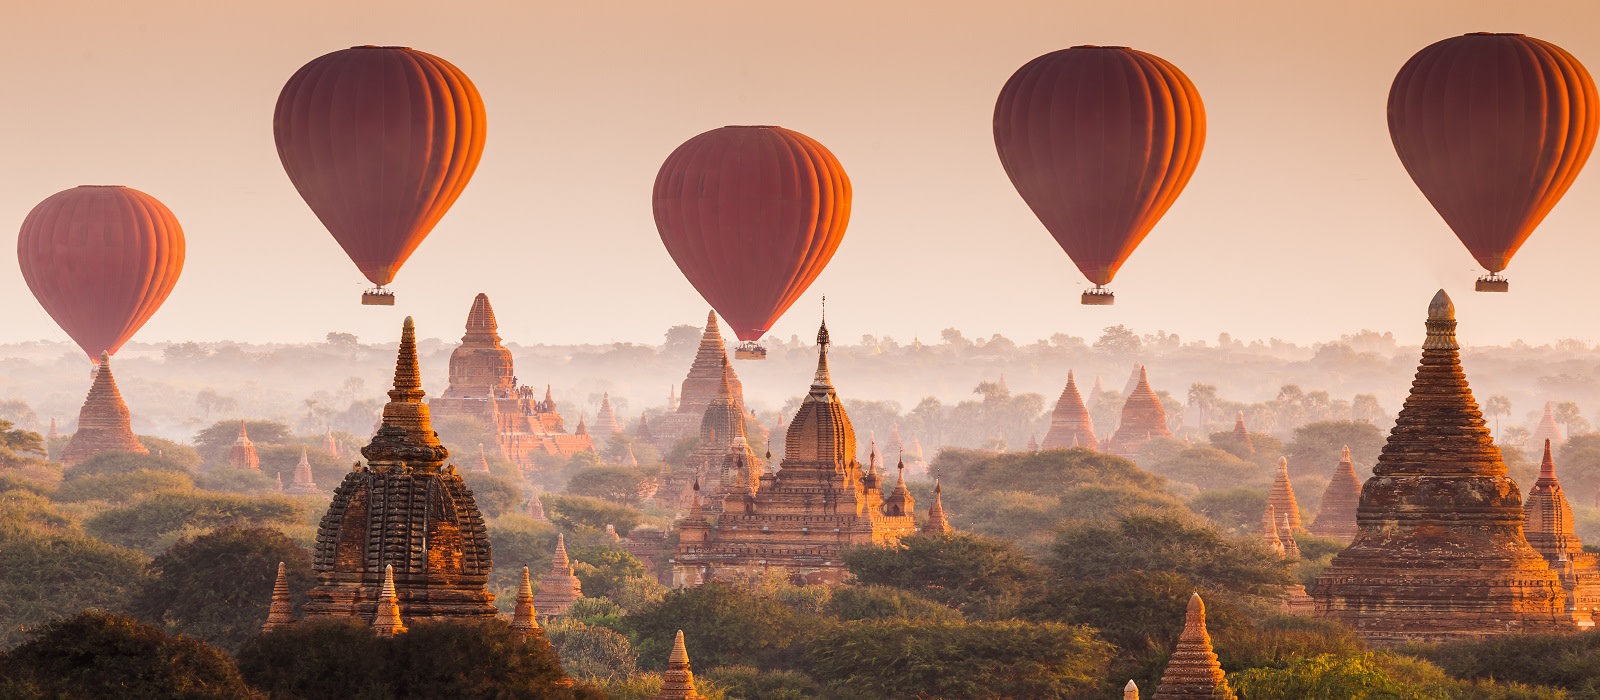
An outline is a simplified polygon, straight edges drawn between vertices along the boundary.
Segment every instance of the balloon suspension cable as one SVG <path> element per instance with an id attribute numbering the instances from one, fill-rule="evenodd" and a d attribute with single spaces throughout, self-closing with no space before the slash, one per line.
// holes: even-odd
<path id="1" fill-rule="evenodd" d="M 1509 281 L 1497 272 L 1491 272 L 1488 274 L 1477 279 L 1475 286 L 1475 291 L 1480 292 L 1509 292 Z"/>
<path id="2" fill-rule="evenodd" d="M 379 285 L 363 293 L 362 300 L 362 305 L 371 305 L 392 306 L 396 303 L 394 293 L 382 285 Z"/>

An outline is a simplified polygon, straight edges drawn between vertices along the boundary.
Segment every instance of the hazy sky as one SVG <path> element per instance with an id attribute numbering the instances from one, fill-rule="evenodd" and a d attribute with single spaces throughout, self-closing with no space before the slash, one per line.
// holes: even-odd
<path id="1" fill-rule="evenodd" d="M 506 338 L 520 342 L 658 341 L 668 324 L 702 322 L 707 307 L 669 259 L 653 226 L 649 192 L 660 163 L 681 141 L 725 124 L 780 124 L 827 144 L 851 175 L 855 197 L 849 232 L 829 268 L 773 331 L 780 336 L 813 331 L 817 296 L 826 292 L 835 337 L 852 341 L 863 333 L 936 339 L 942 327 L 1029 340 L 1060 332 L 1093 337 L 1107 324 L 1213 340 L 1217 333 L 1311 341 L 1367 327 L 1419 338 L 1427 299 L 1441 285 L 1453 294 L 1468 342 L 1600 337 L 1593 325 L 1600 173 L 1584 173 L 1508 268 L 1512 294 L 1473 294 L 1476 264 L 1408 179 L 1388 139 L 1384 104 L 1393 75 L 1411 54 L 1436 40 L 1471 31 L 1522 32 L 1557 43 L 1600 72 L 1600 15 L 1589 2 L 982 2 L 499 2 L 146 0 L 142 2 L 10 2 L 0 30 L 0 55 L 7 66 L 0 221 L 10 237 L 39 199 L 77 184 L 129 184 L 164 200 L 185 226 L 189 257 L 177 289 L 135 340 L 314 340 L 335 329 L 376 340 L 393 337 L 403 314 L 416 315 L 423 336 L 456 337 L 476 291 L 491 294 Z M 357 44 L 407 45 L 443 56 L 471 76 L 487 102 L 488 140 L 481 166 L 460 200 L 398 275 L 394 309 L 357 305 L 365 281 L 297 195 L 275 156 L 270 119 L 280 87 L 297 68 L 320 54 Z M 1128 45 L 1167 58 L 1190 76 L 1205 100 L 1209 133 L 1201 163 L 1185 192 L 1118 275 L 1115 307 L 1082 307 L 1076 301 L 1085 281 L 1013 190 L 994 153 L 991 124 L 995 96 L 1014 69 L 1041 53 L 1085 43 Z M 66 337 L 34 302 L 14 261 L 0 266 L 0 342 Z"/>

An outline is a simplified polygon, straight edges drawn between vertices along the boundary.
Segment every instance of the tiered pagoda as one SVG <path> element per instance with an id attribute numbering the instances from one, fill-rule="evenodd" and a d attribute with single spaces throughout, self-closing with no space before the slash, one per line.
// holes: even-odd
<path id="1" fill-rule="evenodd" d="M 1107 452 L 1132 459 L 1136 457 L 1144 443 L 1155 437 L 1170 436 L 1166 413 L 1159 397 L 1151 387 L 1144 366 L 1140 365 L 1136 368 L 1137 380 L 1132 391 L 1128 394 L 1123 408 L 1121 421 L 1115 433 L 1109 442 Z"/>
<path id="2" fill-rule="evenodd" d="M 405 320 L 389 402 L 384 407 L 380 429 L 361 453 L 366 459 L 345 476 L 318 528 L 314 560 L 318 584 L 310 590 L 304 610 L 306 618 L 354 618 L 371 621 L 380 610 L 379 595 L 387 569 L 391 569 L 396 602 L 405 620 L 494 618 L 496 611 L 486 586 L 491 570 L 490 544 L 484 522 L 470 491 L 432 428 L 417 362 L 414 325 L 409 317 Z"/>
<path id="3" fill-rule="evenodd" d="M 602 399 L 594 424 L 589 428 L 589 433 L 597 446 L 604 446 L 615 436 L 624 434 L 623 428 L 617 419 L 614 408 L 609 398 L 609 392 L 604 392 Z"/>
<path id="4" fill-rule="evenodd" d="M 285 493 L 299 495 L 309 495 L 322 493 L 315 483 L 311 466 L 308 459 L 308 451 L 303 447 L 301 457 L 294 470 L 291 483 L 285 490 Z"/>
<path id="5" fill-rule="evenodd" d="M 1244 420 L 1244 415 L 1242 411 L 1238 411 L 1236 417 L 1236 423 L 1234 427 L 1233 434 L 1234 440 L 1246 450 L 1250 454 L 1255 454 L 1255 448 Z"/>
<path id="6" fill-rule="evenodd" d="M 1308 530 L 1314 534 L 1348 540 L 1354 538 L 1358 531 L 1356 520 L 1362 486 L 1355 472 L 1348 446 L 1343 446 L 1341 457 L 1325 490 L 1320 503 L 1317 516 Z"/>
<path id="7" fill-rule="evenodd" d="M 1198 593 L 1193 593 L 1189 601 L 1183 630 L 1154 695 L 1152 700 L 1237 700 L 1237 696 L 1230 687 L 1214 652 L 1206 625 L 1204 604 Z"/>
<path id="8" fill-rule="evenodd" d="M 1573 513 L 1557 478 L 1551 452 L 1551 443 L 1547 440 L 1543 445 L 1543 457 L 1538 479 L 1530 490 L 1524 506 L 1526 539 L 1559 576 L 1567 597 L 1567 608 L 1579 628 L 1592 628 L 1595 624 L 1595 614 L 1600 605 L 1600 555 L 1584 551 L 1583 544 L 1575 534 Z"/>
<path id="9" fill-rule="evenodd" d="M 697 435 L 702 423 L 702 416 L 719 394 L 725 367 L 733 404 L 741 417 L 747 414 L 740 380 L 728 365 L 728 358 L 715 312 L 708 312 L 706 325 L 693 362 L 676 398 L 669 397 L 669 412 L 651 423 L 651 435 L 654 445 L 663 453 L 670 451 L 679 441 Z M 670 405 L 675 401 L 676 407 Z"/>
<path id="10" fill-rule="evenodd" d="M 1280 517 L 1287 517 L 1293 529 L 1297 530 L 1302 528 L 1300 511 L 1289 476 L 1286 458 L 1280 457 L 1273 483 L 1270 489 L 1268 499 L 1269 507 L 1273 508 Z"/>
<path id="11" fill-rule="evenodd" d="M 913 516 L 914 503 L 902 483 L 885 498 L 880 476 L 863 470 L 857 459 L 856 435 L 830 379 L 827 358 L 829 338 L 825 323 L 818 332 L 819 360 L 813 383 L 796 415 L 789 421 L 784 447 L 785 453 L 777 471 L 761 474 L 757 491 L 733 508 L 726 505 L 713 524 L 704 515 L 697 490 L 688 516 L 679 522 L 680 542 L 673 563 L 673 585 L 686 586 L 712 580 L 748 580 L 773 571 L 803 583 L 837 583 L 848 575 L 841 559 L 845 547 L 891 543 L 917 531 Z"/>
<path id="12" fill-rule="evenodd" d="M 1546 441 L 1558 446 L 1565 442 L 1564 436 L 1553 414 L 1553 406 L 1551 402 L 1545 402 L 1543 409 L 1543 413 L 1527 443 L 1528 448 L 1537 449 Z"/>
<path id="13" fill-rule="evenodd" d="M 1342 621 L 1370 644 L 1389 645 L 1415 641 L 1432 642 L 1573 629 L 1560 578 L 1524 537 L 1522 501 L 1486 426 L 1460 364 L 1453 303 L 1441 289 L 1430 304 L 1421 361 L 1409 396 L 1361 494 L 1356 538 L 1317 578 L 1311 589 L 1317 615 Z"/>
<path id="14" fill-rule="evenodd" d="M 651 700 L 703 700 L 704 696 L 697 692 L 682 630 L 677 630 L 666 669 L 663 673 L 661 691 L 652 697 Z"/>
<path id="15" fill-rule="evenodd" d="M 704 486 L 710 486 L 711 495 L 706 505 L 712 515 L 721 511 L 723 499 L 731 494 L 743 494 L 748 488 L 740 484 L 740 478 L 763 472 L 766 466 L 749 445 L 745 421 L 738 402 L 731 365 L 724 359 L 714 399 L 703 409 L 696 444 L 684 461 L 663 476 L 655 498 L 663 507 L 676 509 L 686 507 L 690 498 L 690 485 L 698 481 Z M 730 470 L 740 474 L 729 474 Z"/>
<path id="16" fill-rule="evenodd" d="M 228 461 L 230 466 L 236 469 L 259 470 L 259 455 L 256 447 L 248 435 L 245 420 L 239 420 L 239 433 L 235 441 L 230 448 Z"/>
<path id="17" fill-rule="evenodd" d="M 927 518 L 920 531 L 925 534 L 947 534 L 952 531 L 944 512 L 942 504 L 942 487 L 936 479 L 932 501 Z"/>
<path id="18" fill-rule="evenodd" d="M 1093 421 L 1076 385 L 1074 374 L 1070 369 L 1067 382 L 1052 412 L 1050 428 L 1040 446 L 1043 449 L 1068 449 L 1079 447 L 1098 450 L 1099 444 L 1094 432 Z"/>
<path id="19" fill-rule="evenodd" d="M 552 567 L 540 580 L 537 593 L 533 601 L 540 617 L 553 617 L 562 615 L 571 607 L 574 602 L 583 596 L 580 582 L 575 575 L 564 543 L 564 534 L 558 534 L 558 541 L 552 559 Z"/>
<path id="20" fill-rule="evenodd" d="M 147 454 L 148 450 L 142 445 L 132 431 L 130 413 L 120 394 L 112 374 L 107 353 L 102 353 L 96 374 L 80 412 L 77 429 L 58 459 L 64 466 L 71 467 L 103 452 L 112 451 L 124 451 Z"/>
<path id="21" fill-rule="evenodd" d="M 589 436 L 568 433 L 547 385 L 543 400 L 536 399 L 534 388 L 521 384 L 515 375 L 511 352 L 502 344 L 495 315 L 486 294 L 479 293 L 476 297 L 469 312 L 461 343 L 452 353 L 449 366 L 449 385 L 443 394 L 430 400 L 430 408 L 437 416 L 467 416 L 493 426 L 500 453 L 524 472 L 538 471 L 537 458 L 542 455 L 568 456 L 595 448 Z"/>

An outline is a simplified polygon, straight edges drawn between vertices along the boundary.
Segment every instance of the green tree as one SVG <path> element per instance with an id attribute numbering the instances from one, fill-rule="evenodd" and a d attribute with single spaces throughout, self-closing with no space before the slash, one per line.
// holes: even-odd
<path id="1" fill-rule="evenodd" d="M 622 587 L 627 579 L 644 578 L 648 576 L 643 564 L 630 553 L 617 547 L 593 546 L 573 549 L 572 554 L 574 573 L 580 580 L 585 597 L 598 597 L 609 596 Z"/>
<path id="2" fill-rule="evenodd" d="M 1285 450 L 1292 475 L 1311 474 L 1321 476 L 1331 473 L 1338 461 L 1343 447 L 1349 446 L 1354 464 L 1358 465 L 1358 473 L 1369 469 L 1376 461 L 1385 441 L 1382 431 L 1366 421 L 1339 420 L 1308 423 L 1295 429 L 1294 437 Z"/>
<path id="3" fill-rule="evenodd" d="M 528 497 L 518 481 L 494 473 L 464 472 L 463 477 L 474 494 L 474 500 L 485 516 L 490 517 L 521 511 L 526 503 Z"/>
<path id="4" fill-rule="evenodd" d="M 14 513 L 9 513 L 0 524 L 0 649 L 20 641 L 25 633 L 48 620 L 65 614 L 92 608 L 111 610 L 120 608 L 145 579 L 145 559 L 139 553 L 111 545 L 70 531 L 50 532 L 39 526 L 41 518 L 30 514 L 31 527 L 13 519 Z M 14 494 L 6 494 L 0 501 L 15 501 Z"/>
<path id="5" fill-rule="evenodd" d="M 309 553 L 276 530 L 261 528 L 225 528 L 179 542 L 153 560 L 150 566 L 151 577 L 130 604 L 130 612 L 169 631 L 190 635 L 229 650 L 235 650 L 259 632 L 266 618 L 279 562 L 284 562 L 292 601 L 297 605 L 304 603 L 305 593 L 316 582 Z"/>
<path id="6" fill-rule="evenodd" d="M 1127 571 L 1165 572 L 1181 576 L 1199 586 L 1253 595 L 1276 596 L 1284 585 L 1294 583 L 1281 559 L 1247 539 L 1227 537 L 1208 525 L 1170 516 L 1131 516 L 1114 525 L 1089 525 L 1064 531 L 1058 538 L 1050 563 L 1057 581 L 1081 582 L 1102 580 Z"/>
<path id="7" fill-rule="evenodd" d="M 946 535 L 920 534 L 902 538 L 897 547 L 861 547 L 845 550 L 844 563 L 861 584 L 887 586 L 912 592 L 939 603 L 953 607 L 972 617 L 985 618 L 1004 617 L 1034 594 L 1043 579 L 1044 570 L 1007 541 L 968 533 L 957 532 Z"/>
<path id="8" fill-rule="evenodd" d="M 580 469 L 569 480 L 566 489 L 567 494 L 599 499 L 613 503 L 630 507 L 640 505 L 643 494 L 648 493 L 647 486 L 655 481 L 655 470 L 620 466 L 600 466 Z"/>
<path id="9" fill-rule="evenodd" d="M 104 612 L 90 611 L 44 625 L 31 639 L 0 656 L 0 695 L 17 698 L 158 698 L 178 700 L 210 700 L 258 698 L 262 696 L 247 686 L 226 654 L 212 646 L 184 636 L 169 636 L 156 627 Z"/>
<path id="10" fill-rule="evenodd" d="M 1454 677 L 1469 679 L 1492 679 L 1551 686 L 1584 693 L 1580 697 L 1600 697 L 1600 638 L 1588 633 L 1574 634 L 1549 634 L 1509 636 L 1477 641 L 1452 642 L 1430 647 L 1420 647 L 1414 652 L 1437 665 Z"/>
<path id="11" fill-rule="evenodd" d="M 541 497 L 548 518 L 561 529 L 572 530 L 583 527 L 602 531 L 607 524 L 613 525 L 619 534 L 625 535 L 643 520 L 643 514 L 632 508 L 591 497 L 547 493 Z"/>
<path id="12" fill-rule="evenodd" d="M 43 459 L 45 455 L 45 448 L 42 436 L 37 433 L 15 427 L 11 421 L 0 419 L 0 468 L 13 468 L 31 460 Z"/>
<path id="13" fill-rule="evenodd" d="M 1183 450 L 1170 459 L 1152 464 L 1150 470 L 1176 481 L 1195 485 L 1203 491 L 1265 482 L 1269 475 L 1257 464 L 1243 460 L 1223 450 L 1211 447 L 1196 447 Z"/>
<path id="14" fill-rule="evenodd" d="M 203 459 L 204 463 L 213 465 L 226 464 L 230 448 L 238 438 L 240 421 L 236 418 L 217 422 L 197 433 L 194 440 L 195 449 Z M 260 447 L 291 442 L 293 438 L 287 425 L 273 421 L 261 421 L 245 420 L 246 429 L 253 443 Z"/>
<path id="15" fill-rule="evenodd" d="M 761 665 L 777 652 L 789 648 L 798 638 L 805 623 L 776 600 L 758 596 L 743 589 L 720 582 L 711 582 L 699 587 L 672 590 L 656 607 L 631 613 L 623 619 L 624 630 L 635 640 L 640 664 L 648 668 L 660 669 L 665 667 L 676 630 L 682 629 L 688 639 L 694 640 L 693 662 L 707 668 L 729 664 Z"/>
<path id="16" fill-rule="evenodd" d="M 124 504 L 158 492 L 187 492 L 194 489 L 194 481 L 184 472 L 160 471 L 144 469 L 130 472 L 84 476 L 63 481 L 55 496 L 56 500 L 63 502 L 104 501 L 115 504 Z"/>
<path id="17" fill-rule="evenodd" d="M 821 687 L 812 679 L 801 672 L 785 670 L 763 670 L 748 666 L 721 666 L 704 672 L 696 672 L 697 684 L 702 679 L 709 681 L 730 698 L 743 698 L 767 700 L 808 700 L 822 697 Z"/>
<path id="18" fill-rule="evenodd" d="M 941 622 L 957 622 L 963 619 L 959 611 L 898 588 L 878 585 L 844 586 L 833 591 L 826 608 L 827 613 L 841 620 L 899 620 Z"/>
<path id="19" fill-rule="evenodd" d="M 1094 350 L 1115 356 L 1136 356 L 1142 349 L 1142 342 L 1137 334 L 1123 325 L 1105 327 L 1102 334 L 1093 344 Z"/>
<path id="20" fill-rule="evenodd" d="M 89 520 L 85 525 L 90 534 L 112 544 L 143 549 L 152 552 L 164 549 L 168 538 L 179 533 L 198 533 L 224 527 L 263 527 L 298 525 L 303 516 L 303 506 L 298 502 L 279 496 L 253 498 L 227 494 L 189 493 L 157 493 L 138 503 L 102 512 Z"/>
<path id="21" fill-rule="evenodd" d="M 850 623 L 820 632 L 807 642 L 804 664 L 809 675 L 828 686 L 832 697 L 895 700 L 933 697 L 982 699 L 1027 698 L 1041 700 L 1081 698 L 1096 695 L 1114 649 L 1096 638 L 1092 629 L 1053 623 L 1012 621 L 957 623 L 891 621 Z"/>
<path id="22" fill-rule="evenodd" d="M 1225 531 L 1236 533 L 1254 532 L 1260 529 L 1268 497 L 1267 490 L 1260 488 L 1233 488 L 1203 492 L 1188 503 L 1190 509 L 1206 517 Z"/>
<path id="23" fill-rule="evenodd" d="M 544 627 L 545 636 L 556 649 L 566 671 L 574 677 L 589 681 L 604 682 L 619 680 L 633 675 L 636 670 L 637 658 L 627 637 L 609 628 L 588 625 L 564 616 L 549 621 Z"/>
<path id="24" fill-rule="evenodd" d="M 125 451 L 110 451 L 98 454 L 80 463 L 63 470 L 63 478 L 68 481 L 85 477 L 127 473 L 141 471 L 161 471 L 188 474 L 189 470 L 176 458 L 153 454 L 143 454 Z"/>

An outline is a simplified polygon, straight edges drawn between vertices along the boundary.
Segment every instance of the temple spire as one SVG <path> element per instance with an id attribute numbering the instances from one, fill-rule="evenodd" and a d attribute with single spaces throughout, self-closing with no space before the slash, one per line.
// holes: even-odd
<path id="1" fill-rule="evenodd" d="M 285 563 L 279 561 L 267 619 L 262 628 L 263 633 L 286 627 L 294 622 L 294 615 L 287 582 Z"/>
<path id="2" fill-rule="evenodd" d="M 818 354 L 818 362 L 810 392 L 811 398 L 822 398 L 834 396 L 827 356 L 830 343 L 830 338 L 824 317 L 820 325 L 817 336 Z"/>
<path id="3" fill-rule="evenodd" d="M 662 675 L 662 689 L 650 700 L 699 700 L 705 697 L 697 693 L 682 630 L 677 630 L 666 668 Z"/>
<path id="4" fill-rule="evenodd" d="M 582 597 L 581 583 L 574 574 L 564 541 L 564 533 L 558 533 L 558 541 L 552 559 L 552 569 L 541 578 L 538 595 L 534 598 L 538 615 L 548 617 L 563 615 L 577 599 Z"/>
<path id="5" fill-rule="evenodd" d="M 422 400 L 426 393 L 422 389 L 416 348 L 414 322 L 410 316 L 404 322 L 397 356 L 393 387 L 388 393 L 390 400 L 384 407 L 380 426 L 371 441 L 360 451 L 375 469 L 407 468 L 417 471 L 438 471 L 449 457 L 448 451 L 440 442 L 432 427 L 428 406 Z"/>
<path id="6" fill-rule="evenodd" d="M 301 457 L 292 474 L 291 484 L 287 492 L 297 494 L 317 493 L 318 490 L 309 461 L 307 448 L 303 447 Z"/>
<path id="7" fill-rule="evenodd" d="M 1349 447 L 1344 446 L 1338 463 L 1322 498 L 1316 518 L 1309 529 L 1315 535 L 1352 539 L 1357 533 L 1356 517 L 1362 485 L 1355 473 Z"/>
<path id="8" fill-rule="evenodd" d="M 1245 424 L 1243 410 L 1237 412 L 1235 425 L 1233 435 L 1236 442 L 1243 445 L 1250 454 L 1255 454 L 1255 447 Z"/>
<path id="9" fill-rule="evenodd" d="M 377 612 L 371 625 L 374 633 L 380 636 L 392 636 L 405 633 L 407 629 L 402 620 L 393 575 L 393 565 L 386 565 L 383 583 L 380 592 L 377 608 Z"/>
<path id="10" fill-rule="evenodd" d="M 1215 654 L 1206 625 L 1204 604 L 1197 592 L 1189 599 L 1184 628 L 1154 696 L 1154 700 L 1181 700 L 1189 698 L 1212 700 L 1238 700 L 1229 686 Z"/>
<path id="11" fill-rule="evenodd" d="M 147 454 L 148 450 L 142 445 L 132 431 L 130 413 L 118 389 L 112 374 L 108 353 L 102 353 L 91 387 L 80 411 L 77 429 L 59 458 L 62 463 L 70 467 L 102 452 L 116 450 Z"/>
<path id="12" fill-rule="evenodd" d="M 945 516 L 942 504 L 942 487 L 936 478 L 932 501 L 929 511 L 927 521 L 922 528 L 922 532 L 933 534 L 944 534 L 950 532 L 951 528 Z"/>
<path id="13" fill-rule="evenodd" d="M 1280 457 L 1273 483 L 1269 493 L 1269 502 L 1280 516 L 1287 516 L 1293 529 L 1302 529 L 1302 520 L 1289 476 L 1286 457 Z"/>
<path id="14" fill-rule="evenodd" d="M 529 567 L 524 565 L 510 628 L 521 633 L 525 636 L 531 636 L 540 633 L 540 627 L 536 621 L 537 612 L 534 602 L 534 598 Z"/>

